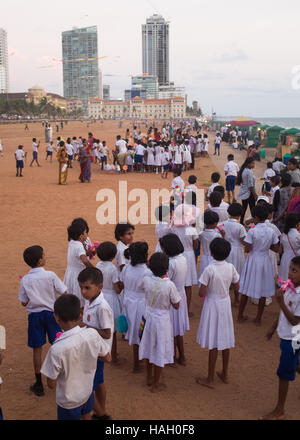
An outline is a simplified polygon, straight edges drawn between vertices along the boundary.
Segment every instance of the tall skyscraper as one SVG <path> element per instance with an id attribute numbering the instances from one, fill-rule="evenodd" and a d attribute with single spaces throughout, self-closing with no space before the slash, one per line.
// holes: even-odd
<path id="1" fill-rule="evenodd" d="M 149 75 L 139 75 L 135 76 L 132 76 L 132 88 L 138 88 L 145 89 L 149 94 L 152 98 L 156 99 L 158 94 L 158 81 L 157 76 Z"/>
<path id="2" fill-rule="evenodd" d="M 77 98 L 82 100 L 86 109 L 88 99 L 94 97 L 100 97 L 99 88 L 100 83 L 99 78 L 98 53 L 98 43 L 97 26 L 84 28 L 74 28 L 69 31 L 62 32 L 63 77 L 64 95 L 65 98 Z"/>
<path id="3" fill-rule="evenodd" d="M 162 16 L 155 14 L 146 20 L 146 24 L 142 25 L 142 37 L 143 59 L 143 72 L 158 77 L 159 86 L 169 82 L 169 25 Z"/>
<path id="4" fill-rule="evenodd" d="M 9 91 L 9 81 L 8 60 L 8 52 L 7 37 L 7 33 L 4 29 L 0 28 L 0 93 L 8 93 Z"/>

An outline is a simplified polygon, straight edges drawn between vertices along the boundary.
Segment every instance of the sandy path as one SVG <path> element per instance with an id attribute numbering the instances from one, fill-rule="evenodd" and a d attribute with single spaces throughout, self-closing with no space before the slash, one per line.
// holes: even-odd
<path id="1" fill-rule="evenodd" d="M 92 240 L 113 240 L 114 225 L 99 226 L 96 221 L 96 210 L 100 203 L 96 201 L 96 192 L 104 186 L 116 190 L 120 176 L 104 174 L 93 168 L 92 184 L 78 184 L 79 167 L 77 163 L 70 172 L 67 187 L 57 186 L 57 163 L 45 163 L 44 152 L 40 156 L 42 168 L 29 168 L 28 163 L 31 156 L 31 137 L 43 137 L 41 124 L 30 125 L 30 132 L 24 132 L 24 125 L 0 126 L 0 134 L 4 147 L 4 157 L 0 159 L 1 203 L 0 229 L 3 237 L 0 252 L 0 323 L 7 328 L 7 349 L 4 363 L 0 371 L 4 381 L 0 396 L 0 401 L 6 419 L 56 419 L 55 394 L 48 389 L 44 398 L 34 397 L 28 389 L 34 378 L 32 364 L 32 352 L 27 346 L 27 314 L 17 300 L 19 277 L 29 271 L 22 259 L 23 250 L 30 245 L 39 244 L 44 247 L 47 258 L 47 269 L 54 270 L 62 279 L 66 266 L 67 244 L 66 227 L 75 216 L 84 216 L 89 223 Z M 267 308 L 261 328 L 257 328 L 250 322 L 240 326 L 236 325 L 236 348 L 232 351 L 230 369 L 231 380 L 229 385 L 223 385 L 217 378 L 215 391 L 203 388 L 195 383 L 195 376 L 207 374 L 208 353 L 197 345 L 195 340 L 202 304 L 195 288 L 191 305 L 196 317 L 190 320 L 191 330 L 185 338 L 187 366 L 175 369 L 165 368 L 163 377 L 168 389 L 159 395 L 151 395 L 145 385 L 145 374 L 133 375 L 131 371 L 132 354 L 126 343 L 119 341 L 119 354 L 127 360 L 123 367 L 105 366 L 105 379 L 108 392 L 107 411 L 115 419 L 256 419 L 274 406 L 277 389 L 276 370 L 279 358 L 279 340 L 276 335 L 271 342 L 267 342 L 264 335 L 277 314 L 277 305 L 273 304 Z M 102 139 L 106 139 L 109 146 L 113 145 L 114 136 L 120 132 L 117 122 L 108 122 L 104 125 L 88 126 L 75 122 L 64 128 L 64 135 L 86 135 L 89 130 Z M 138 187 L 147 190 L 155 186 L 161 188 L 171 186 L 171 174 L 166 183 L 159 176 L 144 174 L 131 174 L 126 176 L 129 190 Z M 209 177 L 214 170 L 224 164 L 225 146 L 219 163 L 208 159 L 197 159 L 196 172 L 200 188 L 209 186 Z M 15 177 L 14 151 L 21 142 L 29 153 L 23 179 Z M 297 386 L 291 386 L 287 404 L 287 414 L 296 420 L 300 415 L 298 396 L 300 391 Z M 140 226 L 136 227 L 135 239 L 148 241 L 152 253 L 155 247 L 154 226 Z M 255 317 L 256 307 L 249 304 L 247 311 L 250 317 Z M 125 134 L 127 125 L 123 124 L 121 133 Z M 186 182 L 189 173 L 183 175 Z M 221 357 L 217 363 L 220 368 Z"/>

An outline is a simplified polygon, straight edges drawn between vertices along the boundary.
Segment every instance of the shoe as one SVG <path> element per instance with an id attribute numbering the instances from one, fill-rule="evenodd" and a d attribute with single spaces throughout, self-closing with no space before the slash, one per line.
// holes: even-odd
<path id="1" fill-rule="evenodd" d="M 32 391 L 36 396 L 41 397 L 45 395 L 44 391 L 43 384 L 42 384 L 35 383 L 30 386 L 30 391 Z"/>
<path id="2" fill-rule="evenodd" d="M 92 417 L 92 420 L 111 420 L 111 417 L 110 416 L 106 414 L 102 416 L 98 416 L 94 414 Z"/>

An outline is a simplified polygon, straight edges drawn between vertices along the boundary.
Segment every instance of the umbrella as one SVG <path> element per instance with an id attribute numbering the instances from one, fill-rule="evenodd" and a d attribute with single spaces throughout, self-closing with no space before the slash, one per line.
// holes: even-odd
<path id="1" fill-rule="evenodd" d="M 229 121 L 225 124 L 229 124 L 235 126 L 240 126 L 247 127 L 255 125 L 259 125 L 260 123 L 256 121 L 244 117 L 240 117 L 236 119 L 231 121 Z"/>

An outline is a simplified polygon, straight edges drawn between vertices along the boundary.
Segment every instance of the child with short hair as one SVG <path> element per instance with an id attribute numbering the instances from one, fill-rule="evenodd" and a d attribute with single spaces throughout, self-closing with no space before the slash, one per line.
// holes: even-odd
<path id="1" fill-rule="evenodd" d="M 232 285 L 236 293 L 239 289 L 239 276 L 236 270 L 232 264 L 225 261 L 228 257 L 231 250 L 231 246 L 229 242 L 222 238 L 215 238 L 210 244 L 210 249 L 213 260 L 206 268 L 200 277 L 199 282 L 200 287 L 199 292 L 199 296 L 205 299 L 197 335 L 197 342 L 201 347 L 209 349 L 209 360 L 208 375 L 206 379 L 199 377 L 196 378 L 196 383 L 214 389 L 214 378 L 216 363 L 218 355 L 218 350 L 222 351 L 223 365 L 223 371 L 217 374 L 224 383 L 228 384 L 228 372 L 230 349 L 235 346 L 234 329 L 229 291 Z"/>
<path id="2" fill-rule="evenodd" d="M 216 188 L 224 188 L 219 186 L 215 188 L 215 191 L 212 192 L 209 198 L 210 204 L 207 205 L 207 210 L 209 210 L 217 213 L 219 217 L 219 222 L 220 224 L 227 220 L 228 220 L 228 209 L 229 205 L 225 202 L 222 201 L 222 198 L 223 192 L 217 191 L 216 192 Z"/>
<path id="3" fill-rule="evenodd" d="M 85 301 L 81 294 L 80 286 L 77 279 L 80 272 L 87 267 L 93 267 L 93 265 L 87 257 L 85 247 L 84 249 L 84 244 L 88 237 L 87 232 L 87 226 L 82 222 L 71 223 L 67 230 L 68 232 L 68 238 L 69 242 L 68 246 L 67 267 L 64 278 L 64 282 L 68 289 L 68 293 L 71 293 L 75 295 L 80 299 L 82 308 L 84 307 Z"/>
<path id="4" fill-rule="evenodd" d="M 102 292 L 103 296 L 113 311 L 114 319 L 114 329 L 112 347 L 112 363 L 119 364 L 117 353 L 117 337 L 116 337 L 118 317 L 122 314 L 122 302 L 120 296 L 121 290 L 119 280 L 119 274 L 117 269 L 112 262 L 117 254 L 117 248 L 114 243 L 108 242 L 103 242 L 97 249 L 97 255 L 101 261 L 95 267 L 102 272 L 103 278 L 103 285 Z"/>
<path id="5" fill-rule="evenodd" d="M 270 203 L 273 204 L 274 204 L 274 211 L 278 210 L 277 209 L 277 207 L 274 203 L 274 201 L 276 194 L 276 192 L 280 190 L 280 189 L 279 185 L 281 180 L 280 176 L 276 175 L 270 178 L 270 188 L 271 186 L 270 192 L 266 195 L 270 196 Z"/>
<path id="6" fill-rule="evenodd" d="M 50 141 L 49 145 L 47 146 L 46 153 L 46 160 L 47 160 L 49 156 L 50 158 L 50 162 L 52 163 L 53 152 L 54 148 L 53 141 Z"/>
<path id="7" fill-rule="evenodd" d="M 161 157 L 163 170 L 162 177 L 167 179 L 169 170 L 170 168 L 170 163 L 169 150 L 168 146 L 166 146 L 163 153 L 162 154 L 162 159 Z"/>
<path id="8" fill-rule="evenodd" d="M 37 144 L 37 140 L 38 139 L 34 138 L 32 140 L 33 157 L 32 161 L 30 165 L 30 167 L 32 167 L 34 160 L 37 163 L 38 167 L 42 167 L 41 166 L 38 161 L 38 149 L 40 145 L 40 140 Z"/>
<path id="9" fill-rule="evenodd" d="M 33 360 L 36 382 L 30 386 L 30 390 L 38 397 L 44 396 L 44 390 L 41 376 L 42 354 L 42 348 L 46 343 L 46 334 L 51 345 L 55 341 L 57 333 L 61 330 L 54 317 L 53 312 L 53 306 L 56 299 L 56 293 L 63 294 L 67 292 L 67 286 L 59 279 L 55 273 L 51 271 L 47 271 L 43 268 L 46 264 L 46 260 L 43 248 L 39 246 L 32 246 L 24 250 L 23 256 L 25 263 L 32 268 L 21 280 L 18 298 L 22 305 L 27 308 L 28 316 L 28 346 L 33 349 Z"/>
<path id="10" fill-rule="evenodd" d="M 140 342 L 138 334 L 139 328 L 145 309 L 145 295 L 143 290 L 142 283 L 144 276 L 151 273 L 147 266 L 148 254 L 148 244 L 145 242 L 137 242 L 130 245 L 130 246 L 126 253 L 130 259 L 130 263 L 124 267 L 120 275 L 120 280 L 124 286 L 124 294 L 123 311 L 128 323 L 128 330 L 125 337 L 129 341 L 129 345 L 133 347 L 133 372 L 135 373 L 140 371 L 139 357 L 139 346 Z"/>
<path id="11" fill-rule="evenodd" d="M 277 175 L 273 169 L 273 165 L 272 162 L 268 162 L 266 171 L 264 172 L 264 176 L 259 180 L 264 180 L 264 183 L 262 187 L 262 194 L 265 194 L 270 193 L 271 188 L 270 183 L 270 179 Z"/>
<path id="12" fill-rule="evenodd" d="M 188 191 L 192 191 L 196 193 L 197 194 L 198 187 L 196 186 L 197 178 L 195 175 L 190 175 L 188 179 L 188 182 L 189 184 L 186 189 Z"/>
<path id="13" fill-rule="evenodd" d="M 283 233 L 281 237 L 281 250 L 283 251 L 279 271 L 279 275 L 285 282 L 288 278 L 289 271 L 290 263 L 293 258 L 300 255 L 300 236 L 299 232 L 300 228 L 300 218 L 299 214 L 295 213 L 290 213 L 286 215 L 284 228 Z"/>
<path id="14" fill-rule="evenodd" d="M 16 164 L 17 174 L 16 172 L 16 177 L 21 176 L 19 177 L 23 177 L 22 172 L 22 171 L 24 167 L 24 158 L 26 158 L 26 154 L 23 150 L 23 146 L 21 144 L 16 151 L 15 154 Z"/>
<path id="15" fill-rule="evenodd" d="M 235 197 L 235 188 L 237 176 L 239 171 L 239 167 L 234 161 L 234 155 L 230 153 L 227 157 L 228 162 L 226 164 L 224 168 L 226 179 L 226 189 L 228 197 L 228 201 L 230 205 L 231 201 L 231 195 L 232 197 L 232 202 L 236 202 Z"/>
<path id="16" fill-rule="evenodd" d="M 96 329 L 101 337 L 107 342 L 109 348 L 109 352 L 111 351 L 114 328 L 114 318 L 112 310 L 102 294 L 103 282 L 103 276 L 101 271 L 93 266 L 82 271 L 78 276 L 78 280 L 83 298 L 87 301 L 84 308 L 82 321 L 84 325 Z M 110 420 L 110 417 L 106 413 L 105 402 L 106 404 L 106 391 L 104 383 L 104 362 L 98 359 L 97 364 L 97 368 L 94 380 L 93 390 L 95 391 L 95 411 L 92 418 L 95 420 Z"/>
<path id="17" fill-rule="evenodd" d="M 257 315 L 253 322 L 257 325 L 261 325 L 261 320 L 267 298 L 274 296 L 275 290 L 274 276 L 271 262 L 269 254 L 270 249 L 275 252 L 279 252 L 279 240 L 275 232 L 265 224 L 268 214 L 268 209 L 264 206 L 255 206 L 252 210 L 252 215 L 255 226 L 255 228 L 250 229 L 245 240 L 245 252 L 249 254 L 242 272 L 240 282 L 240 293 L 242 293 L 238 317 L 239 324 L 247 319 L 244 315 L 244 310 L 247 303 L 248 297 L 259 299 Z"/>
<path id="18" fill-rule="evenodd" d="M 116 225 L 115 232 L 115 238 L 117 242 L 117 247 L 116 264 L 119 274 L 121 273 L 125 265 L 128 264 L 128 260 L 125 258 L 124 253 L 125 251 L 133 241 L 133 235 L 135 230 L 134 226 L 128 223 L 120 223 Z"/>
<path id="19" fill-rule="evenodd" d="M 173 326 L 174 346 L 174 360 L 180 364 L 185 366 L 186 362 L 184 350 L 184 344 L 183 337 L 186 332 L 190 330 L 188 313 L 187 300 L 185 289 L 185 284 L 187 269 L 187 260 L 183 254 L 184 248 L 179 238 L 176 234 L 168 234 L 160 239 L 160 242 L 162 250 L 169 258 L 169 265 L 168 276 L 171 281 L 173 281 L 181 298 L 180 306 L 178 310 L 171 308 L 171 313 Z M 176 360 L 176 349 L 178 349 L 179 356 Z"/>
<path id="20" fill-rule="evenodd" d="M 162 370 L 166 364 L 172 364 L 174 360 L 174 343 L 170 310 L 171 306 L 178 310 L 181 302 L 181 298 L 174 283 L 166 277 L 169 267 L 169 260 L 166 254 L 160 253 L 155 253 L 150 257 L 149 266 L 151 271 L 143 277 L 141 284 L 145 297 L 145 305 L 143 315 L 146 319 L 145 325 L 139 348 L 139 360 L 147 359 L 147 385 L 151 387 L 151 392 L 156 393 L 162 390 L 165 386 L 159 383 Z"/>
<path id="21" fill-rule="evenodd" d="M 261 418 L 265 420 L 283 420 L 285 416 L 284 410 L 290 382 L 295 380 L 296 372 L 300 374 L 299 359 L 300 352 L 299 339 L 299 332 L 297 335 L 297 331 L 300 321 L 300 257 L 298 256 L 292 259 L 290 264 L 288 278 L 291 283 L 286 289 L 278 289 L 275 296 L 280 308 L 280 314 L 267 334 L 267 339 L 270 340 L 276 330 L 281 340 L 280 347 L 281 351 L 281 355 L 277 371 L 277 375 L 279 379 L 279 388 L 277 404 L 274 410 L 270 413 Z"/>
<path id="22" fill-rule="evenodd" d="M 104 170 L 104 166 L 107 165 L 108 151 L 108 147 L 106 145 L 106 141 L 104 141 L 103 140 L 102 145 L 100 145 L 99 153 L 101 162 L 101 169 Z M 100 142 L 99 140 L 98 142 Z"/>
<path id="23" fill-rule="evenodd" d="M 207 191 L 206 196 L 206 197 L 208 201 L 211 194 L 216 186 L 219 186 L 219 181 L 221 176 L 220 175 L 218 172 L 213 172 L 211 176 L 211 180 L 212 184 Z"/>
<path id="24" fill-rule="evenodd" d="M 59 336 L 49 350 L 43 363 L 41 371 L 47 378 L 48 387 L 52 389 L 56 388 L 57 416 L 58 420 L 90 420 L 94 405 L 93 383 L 95 376 L 97 365 L 97 361 L 100 356 L 109 362 L 110 358 L 108 345 L 95 329 L 85 327 L 80 329 L 80 300 L 74 295 L 64 295 L 57 299 L 54 305 L 54 313 L 56 321 L 63 330 L 63 334 Z"/>
<path id="25" fill-rule="evenodd" d="M 219 217 L 217 213 L 212 211 L 207 210 L 204 214 L 204 223 L 205 227 L 203 232 L 199 236 L 200 245 L 202 246 L 202 257 L 200 263 L 198 274 L 198 279 L 199 279 L 207 266 L 212 262 L 212 258 L 210 250 L 210 243 L 216 238 L 222 238 L 222 232 L 217 226 L 219 221 Z M 223 233 L 225 237 L 225 233 L 223 232 Z"/>

